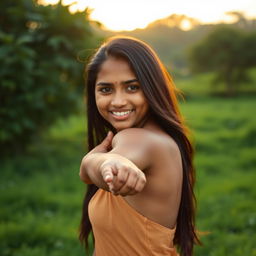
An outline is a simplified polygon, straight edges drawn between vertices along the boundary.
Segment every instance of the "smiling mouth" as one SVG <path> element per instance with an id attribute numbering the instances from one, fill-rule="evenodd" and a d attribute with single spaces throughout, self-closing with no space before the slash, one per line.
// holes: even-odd
<path id="1" fill-rule="evenodd" d="M 125 120 L 130 117 L 128 116 L 135 110 L 131 109 L 133 110 L 121 111 L 110 111 L 111 115 L 112 113 L 113 118 L 120 121 Z"/>
<path id="2" fill-rule="evenodd" d="M 129 110 L 127 111 L 110 111 L 112 114 L 119 117 L 126 116 L 132 112 L 134 110 Z"/>

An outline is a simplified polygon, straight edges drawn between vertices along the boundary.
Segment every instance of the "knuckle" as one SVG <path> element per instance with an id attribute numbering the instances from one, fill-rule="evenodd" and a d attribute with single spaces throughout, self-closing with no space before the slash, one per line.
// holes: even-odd
<path id="1" fill-rule="evenodd" d="M 142 173 L 141 177 L 141 181 L 145 183 L 146 183 L 146 177 L 144 173 Z"/>
<path id="2" fill-rule="evenodd" d="M 118 179 L 118 182 L 122 184 L 126 183 L 125 182 L 125 179 L 122 177 Z"/>
<path id="3" fill-rule="evenodd" d="M 134 176 L 137 177 L 139 176 L 139 173 L 136 169 L 133 173 Z"/>
<path id="4" fill-rule="evenodd" d="M 134 194 L 139 193 L 141 190 L 139 188 L 135 188 L 134 190 Z"/>
<path id="5" fill-rule="evenodd" d="M 123 166 L 122 169 L 124 173 L 127 173 L 129 170 L 130 169 L 126 166 Z"/>
<path id="6" fill-rule="evenodd" d="M 113 187 L 112 192 L 115 194 L 119 194 L 119 190 L 118 189 L 114 189 Z"/>
<path id="7" fill-rule="evenodd" d="M 117 192 L 118 190 L 118 188 L 117 187 L 113 187 L 112 190 L 113 192 Z"/>
<path id="8" fill-rule="evenodd" d="M 141 179 L 142 184 L 145 184 L 146 182 L 146 178 L 145 177 Z"/>
<path id="9" fill-rule="evenodd" d="M 133 185 L 131 184 L 127 184 L 127 189 L 132 190 L 133 189 Z"/>

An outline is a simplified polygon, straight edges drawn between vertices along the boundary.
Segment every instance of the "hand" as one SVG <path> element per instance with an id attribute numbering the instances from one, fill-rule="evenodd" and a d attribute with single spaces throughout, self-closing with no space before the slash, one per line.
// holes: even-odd
<path id="1" fill-rule="evenodd" d="M 110 130 L 107 135 L 103 141 L 88 153 L 88 154 L 93 153 L 105 153 L 109 151 L 110 149 L 111 151 L 111 145 L 113 137 L 113 134 Z"/>
<path id="2" fill-rule="evenodd" d="M 100 167 L 100 171 L 102 175 L 103 179 L 107 184 L 109 188 L 109 191 L 116 195 L 120 195 L 124 196 L 129 195 L 133 195 L 142 191 L 146 183 L 146 178 L 144 173 L 134 164 L 128 159 L 121 156 L 115 156 L 115 157 L 105 160 Z"/>
<path id="3" fill-rule="evenodd" d="M 87 158 L 91 156 L 95 153 L 107 153 L 110 149 L 111 151 L 111 145 L 113 137 L 113 133 L 109 131 L 105 139 L 98 145 L 92 150 L 86 154 L 83 158 L 81 162 L 80 169 L 80 173 L 79 173 L 81 180 L 88 184 L 91 184 L 92 182 L 88 175 L 86 171 L 86 166 L 85 162 Z"/>

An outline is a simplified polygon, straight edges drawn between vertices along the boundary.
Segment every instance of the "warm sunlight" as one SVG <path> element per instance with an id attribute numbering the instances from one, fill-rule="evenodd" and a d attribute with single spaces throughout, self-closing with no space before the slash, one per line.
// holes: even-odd
<path id="1" fill-rule="evenodd" d="M 200 0 L 189 1 L 181 0 L 177 1 L 159 0 L 134 0 L 126 1 L 110 0 L 106 1 L 94 0 L 62 0 L 63 5 L 70 4 L 70 12 L 81 11 L 88 7 L 92 10 L 91 15 L 91 19 L 101 22 L 105 28 L 116 31 L 125 30 L 132 30 L 138 28 L 144 28 L 151 22 L 171 15 L 175 13 L 178 14 L 183 14 L 196 19 L 200 22 L 205 23 L 215 23 L 221 21 L 228 22 L 232 22 L 234 18 L 225 14 L 226 12 L 235 11 L 243 12 L 247 18 L 256 17 L 256 0 L 240 0 L 232 1 L 214 0 L 216 1 Z M 181 26 L 182 29 L 187 30 L 191 28 L 191 25 L 189 21 L 184 21 Z M 59 0 L 40 0 L 41 3 L 55 3 Z"/>

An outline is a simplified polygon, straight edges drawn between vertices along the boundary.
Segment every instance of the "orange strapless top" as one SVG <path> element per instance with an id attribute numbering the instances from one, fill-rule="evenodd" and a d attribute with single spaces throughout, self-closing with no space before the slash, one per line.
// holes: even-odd
<path id="1" fill-rule="evenodd" d="M 95 239 L 95 252 L 96 256 L 175 256 L 179 256 L 173 245 L 173 240 L 175 232 L 175 229 L 170 229 L 159 224 L 147 218 L 139 213 L 133 208 L 120 196 L 114 196 L 112 193 L 99 189 L 90 201 L 89 206 L 89 216 Z"/>

